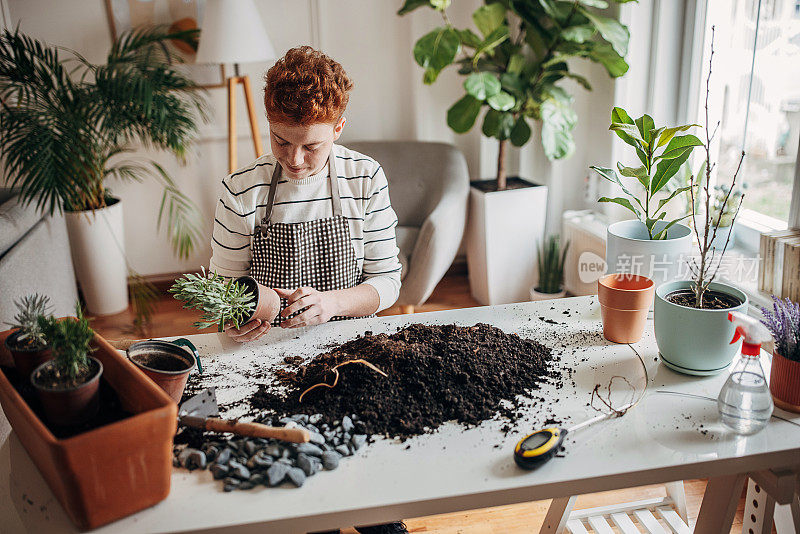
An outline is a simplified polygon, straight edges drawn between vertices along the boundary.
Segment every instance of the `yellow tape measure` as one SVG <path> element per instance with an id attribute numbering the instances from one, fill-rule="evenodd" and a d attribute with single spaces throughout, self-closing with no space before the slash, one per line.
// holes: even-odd
<path id="1" fill-rule="evenodd" d="M 559 427 L 550 427 L 536 431 L 527 435 L 517 442 L 514 451 L 514 461 L 522 468 L 531 470 L 536 468 L 548 461 L 559 451 L 567 434 L 573 432 L 597 422 L 613 417 L 617 417 L 620 413 L 624 414 L 627 410 L 635 405 L 638 401 L 623 406 L 615 412 L 600 415 L 569 428 Z"/>

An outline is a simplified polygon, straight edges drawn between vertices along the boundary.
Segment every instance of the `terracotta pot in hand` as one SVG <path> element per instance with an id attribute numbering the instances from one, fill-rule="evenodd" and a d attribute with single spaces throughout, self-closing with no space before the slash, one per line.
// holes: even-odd
<path id="1" fill-rule="evenodd" d="M 37 367 L 54 358 L 49 347 L 42 349 L 30 349 L 20 345 L 17 341 L 20 331 L 16 331 L 6 338 L 5 345 L 11 355 L 14 366 L 19 373 L 27 379 Z M 5 364 L 9 362 L 0 362 L 0 363 Z"/>
<path id="2" fill-rule="evenodd" d="M 800 413 L 800 362 L 787 359 L 776 352 L 773 353 L 769 387 L 774 400 L 775 405 L 782 409 L 798 413 Z"/>
<path id="3" fill-rule="evenodd" d="M 280 299 L 278 295 L 274 290 L 259 283 L 253 278 L 249 276 L 243 276 L 235 280 L 236 283 L 244 284 L 256 297 L 255 308 L 249 317 L 242 321 L 242 325 L 254 319 L 260 319 L 264 322 L 271 322 L 278 314 L 280 310 Z"/>
<path id="4" fill-rule="evenodd" d="M 615 343 L 634 343 L 641 339 L 646 323 L 649 310 L 653 302 L 655 290 L 655 283 L 647 277 L 637 275 L 616 273 L 605 276 L 598 281 L 598 295 L 601 306 L 601 312 L 604 338 Z"/>

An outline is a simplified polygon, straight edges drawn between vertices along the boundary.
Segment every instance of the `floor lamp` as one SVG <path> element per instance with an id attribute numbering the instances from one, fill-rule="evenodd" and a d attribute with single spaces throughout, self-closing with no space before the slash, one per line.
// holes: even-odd
<path id="1" fill-rule="evenodd" d="M 252 62 L 264 62 L 275 58 L 275 51 L 268 37 L 257 8 L 253 0 L 206 0 L 196 60 L 198 64 L 222 64 L 224 76 L 224 64 L 231 63 L 234 67 L 234 76 L 225 78 L 228 100 L 228 150 L 229 172 L 233 172 L 237 167 L 236 118 L 236 91 L 239 84 L 243 87 L 256 158 L 263 154 L 263 148 L 254 106 L 249 76 L 240 74 L 238 64 Z"/>

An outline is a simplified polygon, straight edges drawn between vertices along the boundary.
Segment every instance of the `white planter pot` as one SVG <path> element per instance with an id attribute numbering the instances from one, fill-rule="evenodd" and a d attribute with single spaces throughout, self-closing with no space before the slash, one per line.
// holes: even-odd
<path id="1" fill-rule="evenodd" d="M 480 304 L 489 305 L 527 301 L 530 296 L 529 290 L 537 279 L 536 248 L 543 238 L 547 201 L 547 187 L 540 185 L 530 187 L 486 193 L 472 186 L 470 190 L 470 207 L 467 237 L 467 256 L 471 293 Z"/>
<path id="2" fill-rule="evenodd" d="M 124 252 L 123 215 L 121 200 L 107 207 L 93 211 L 66 212 L 65 215 L 73 263 L 77 279 L 85 299 L 88 311 L 95 315 L 108 315 L 122 312 L 128 308 L 127 271 Z"/>
<path id="3" fill-rule="evenodd" d="M 536 290 L 535 287 L 530 287 L 530 301 L 541 301 L 555 299 L 564 298 L 566 295 L 566 289 L 562 289 L 559 293 L 543 293 Z"/>
<path id="4" fill-rule="evenodd" d="M 676 280 L 683 274 L 680 270 L 682 262 L 686 262 L 691 253 L 692 241 L 692 230 L 687 226 L 679 223 L 672 226 L 667 232 L 667 240 L 650 240 L 644 223 L 637 220 L 626 220 L 609 225 L 607 230 L 606 261 L 606 273 L 628 273 L 642 275 L 652 279 L 657 287 L 665 282 Z M 661 231 L 667 223 L 660 221 L 655 224 L 655 232 Z"/>

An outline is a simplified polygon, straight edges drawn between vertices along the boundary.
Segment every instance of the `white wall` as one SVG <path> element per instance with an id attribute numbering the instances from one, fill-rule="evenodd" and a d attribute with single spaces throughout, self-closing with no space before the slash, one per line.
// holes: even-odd
<path id="1" fill-rule="evenodd" d="M 402 0 L 257 0 L 265 27 L 279 55 L 295 45 L 308 44 L 322 49 L 341 63 L 355 83 L 347 114 L 348 124 L 341 142 L 358 139 L 385 140 L 411 139 L 452 142 L 464 152 L 473 178 L 490 178 L 496 169 L 496 141 L 481 138 L 479 125 L 465 135 L 455 135 L 444 122 L 447 108 L 463 95 L 462 79 L 452 68 L 442 74 L 434 86 L 422 85 L 422 70 L 413 61 L 412 50 L 414 41 L 442 22 L 435 12 L 424 8 L 402 18 L 396 15 Z M 575 96 L 579 122 L 575 132 L 578 150 L 571 160 L 548 164 L 536 138 L 522 150 L 512 150 L 507 164 L 510 171 L 551 186 L 551 201 L 548 211 L 548 229 L 558 232 L 561 210 L 585 207 L 581 190 L 590 164 L 609 160 L 612 138 L 607 132 L 614 85 L 602 67 L 575 63 L 576 69 L 589 78 L 595 90 L 589 93 L 571 84 L 568 88 Z M 22 31 L 53 44 L 75 49 L 92 61 L 101 61 L 111 45 L 104 0 L 7 0 L 13 24 L 19 24 Z M 192 271 L 209 262 L 210 245 L 206 242 L 185 262 L 175 258 L 165 237 L 156 231 L 156 217 L 162 189 L 154 182 L 128 184 L 111 182 L 109 186 L 125 201 L 126 247 L 133 268 L 145 275 Z M 221 179 L 227 170 L 226 110 L 225 89 L 212 89 L 208 98 L 216 117 L 201 129 L 201 137 L 183 168 L 167 154 L 156 155 L 202 210 L 209 237 Z M 239 166 L 247 164 L 254 156 L 242 98 L 240 94 L 237 121 L 239 137 Z M 481 0 L 458 0 L 447 12 L 457 27 L 471 26 L 471 14 Z M 259 102 L 264 72 L 272 63 L 244 65 L 242 71 L 250 75 Z M 259 109 L 260 127 L 268 150 L 264 112 Z"/>

